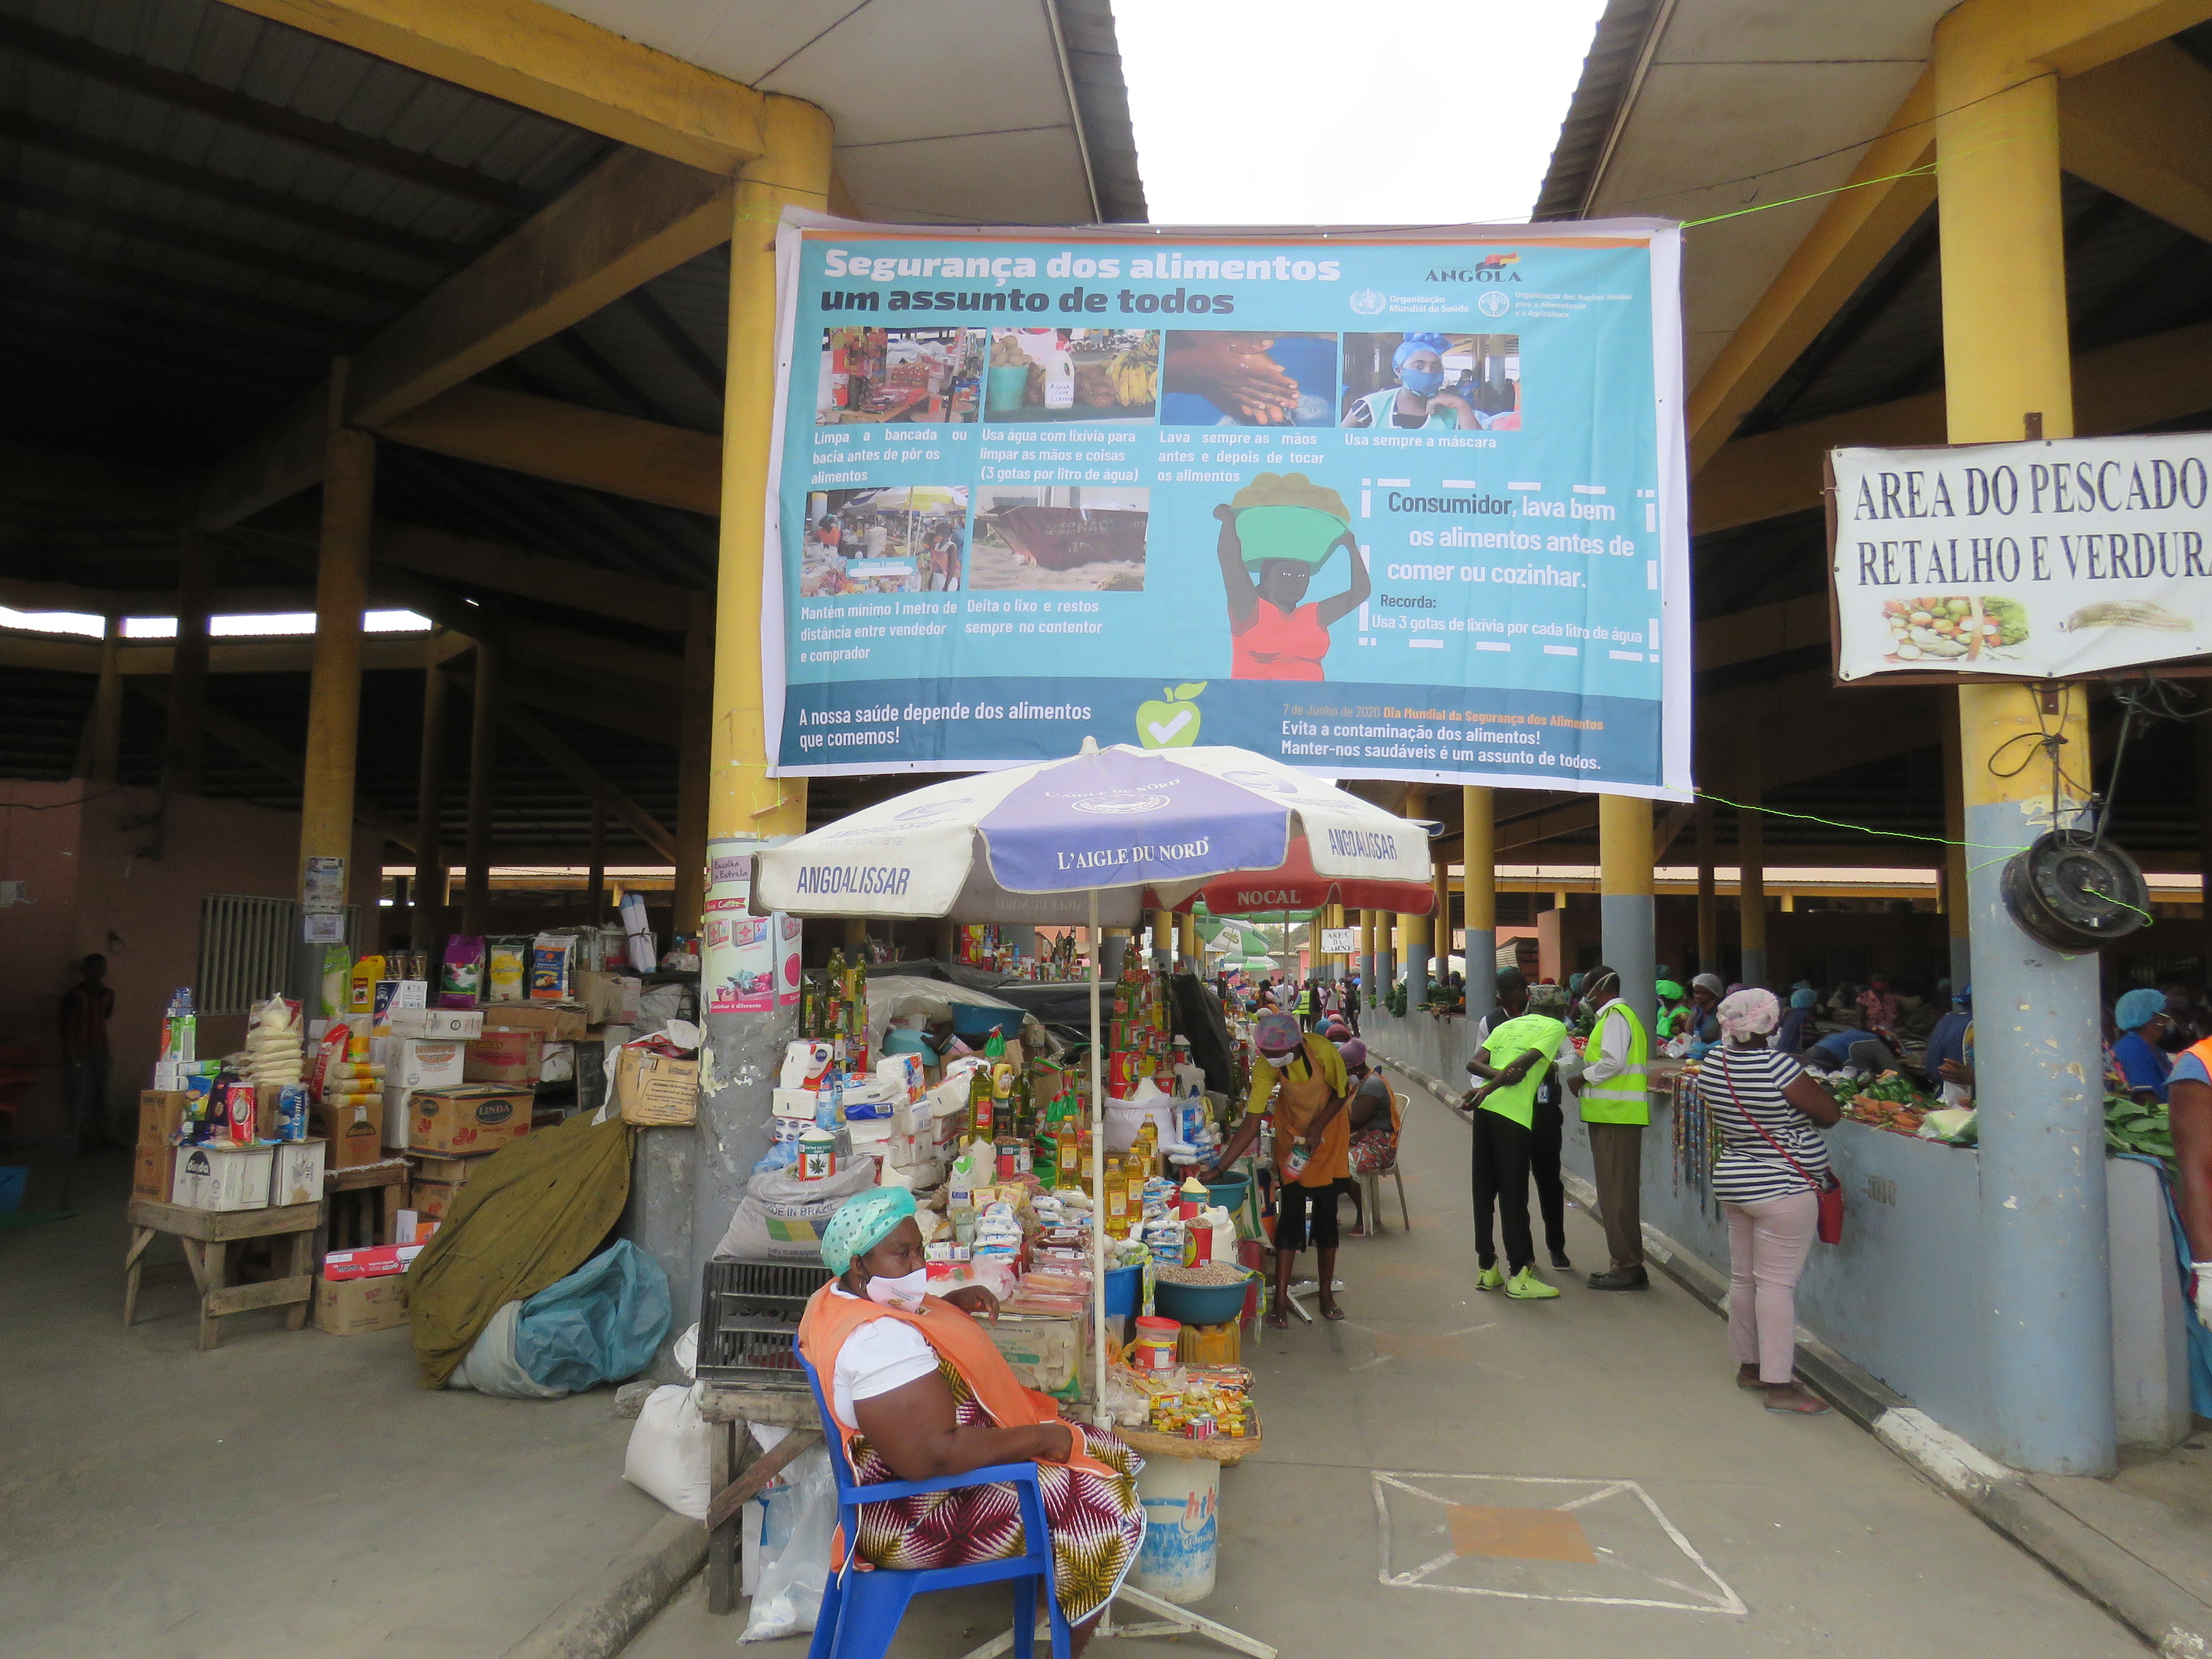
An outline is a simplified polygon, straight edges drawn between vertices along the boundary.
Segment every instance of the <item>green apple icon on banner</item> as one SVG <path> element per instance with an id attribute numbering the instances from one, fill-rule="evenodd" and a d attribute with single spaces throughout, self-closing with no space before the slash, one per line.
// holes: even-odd
<path id="1" fill-rule="evenodd" d="M 1148 700 L 1140 705 L 1136 717 L 1140 743 L 1146 749 L 1191 746 L 1195 742 L 1200 726 L 1200 712 L 1192 700 L 1206 690 L 1206 681 L 1163 689 L 1163 700 Z"/>

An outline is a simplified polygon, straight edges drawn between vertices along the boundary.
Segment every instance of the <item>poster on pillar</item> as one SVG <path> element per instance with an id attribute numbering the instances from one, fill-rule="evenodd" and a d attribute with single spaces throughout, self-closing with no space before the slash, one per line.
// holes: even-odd
<path id="1" fill-rule="evenodd" d="M 1829 456 L 1835 678 L 2063 678 L 2201 655 L 2212 647 L 2212 434 L 2198 432 L 1894 449 L 1839 448 Z"/>
<path id="2" fill-rule="evenodd" d="M 753 866 L 753 841 L 731 838 L 711 841 L 704 904 L 702 990 L 706 1013 L 763 1013 L 797 1004 L 800 992 L 801 920 L 780 912 L 763 918 L 747 915 Z"/>
<path id="3" fill-rule="evenodd" d="M 1152 749 L 1234 744 L 1322 775 L 1688 798 L 1690 647 L 1678 228 L 1651 220 L 1370 231 L 1114 228 L 973 229 L 862 225 L 788 210 L 780 233 L 778 423 L 773 438 L 763 625 L 763 691 L 773 769 L 791 775 L 986 769 L 1067 756 L 1087 737 Z"/>

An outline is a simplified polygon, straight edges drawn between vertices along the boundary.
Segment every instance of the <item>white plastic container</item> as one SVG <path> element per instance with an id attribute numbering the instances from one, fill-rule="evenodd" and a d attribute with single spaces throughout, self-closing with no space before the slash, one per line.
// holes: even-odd
<path id="1" fill-rule="evenodd" d="M 1213 1591 L 1216 1573 L 1220 1465 L 1211 1457 L 1155 1456 L 1149 1459 L 1137 1480 L 1137 1492 L 1146 1514 L 1146 1531 L 1129 1581 L 1136 1587 L 1180 1606 L 1201 1601 Z"/>

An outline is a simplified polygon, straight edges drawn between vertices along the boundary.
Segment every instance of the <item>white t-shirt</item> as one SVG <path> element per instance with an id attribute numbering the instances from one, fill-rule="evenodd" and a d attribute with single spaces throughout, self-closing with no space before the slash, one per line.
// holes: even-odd
<path id="1" fill-rule="evenodd" d="M 858 1429 L 854 1402 L 888 1393 L 939 1370 L 938 1355 L 918 1329 L 901 1320 L 886 1316 L 872 1319 L 855 1328 L 842 1343 L 836 1358 L 832 1382 L 832 1409 L 842 1424 Z M 836 1287 L 832 1295 L 858 1301 L 849 1292 Z"/>

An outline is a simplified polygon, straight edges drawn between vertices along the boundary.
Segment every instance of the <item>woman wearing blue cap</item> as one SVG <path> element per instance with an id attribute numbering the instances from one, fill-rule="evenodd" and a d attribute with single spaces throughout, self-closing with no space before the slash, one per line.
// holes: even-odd
<path id="1" fill-rule="evenodd" d="M 1450 345 L 1445 334 L 1407 331 L 1391 357 L 1398 384 L 1351 400 L 1342 423 L 1346 428 L 1473 429 L 1489 427 L 1492 420 L 1474 409 L 1457 392 L 1445 390 L 1444 354 Z"/>
<path id="2" fill-rule="evenodd" d="M 2158 1045 L 2168 1023 L 2165 993 L 2152 988 L 2139 988 L 2124 994 L 2115 1007 L 2114 1021 L 2120 1032 L 2112 1048 L 2130 1093 L 2139 1102 L 2166 1102 L 2168 1097 L 2168 1079 L 2175 1060 Z"/>

